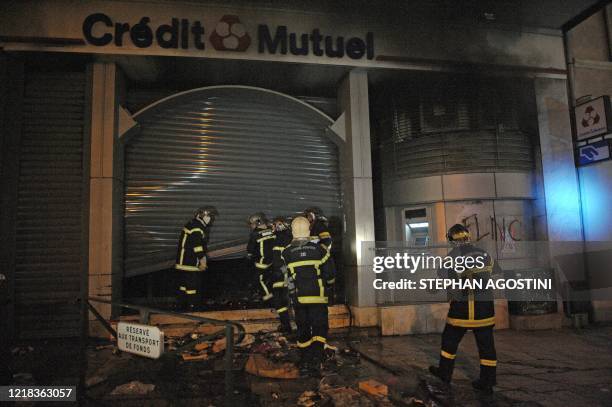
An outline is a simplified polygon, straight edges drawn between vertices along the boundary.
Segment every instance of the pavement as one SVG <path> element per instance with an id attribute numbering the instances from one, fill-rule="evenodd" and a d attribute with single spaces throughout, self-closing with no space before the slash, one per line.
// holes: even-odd
<path id="1" fill-rule="evenodd" d="M 612 406 L 612 326 L 593 326 L 580 330 L 570 329 L 538 331 L 497 330 L 495 336 L 498 358 L 498 385 L 493 396 L 480 395 L 471 388 L 470 382 L 478 376 L 478 355 L 473 335 L 467 333 L 459 348 L 452 385 L 449 389 L 427 372 L 427 367 L 438 362 L 440 335 L 435 334 L 394 337 L 378 337 L 370 330 L 337 331 L 330 342 L 339 348 L 335 357 L 327 363 L 322 377 L 309 377 L 297 379 L 273 379 L 255 376 L 245 372 L 244 367 L 251 354 L 263 348 L 262 343 L 273 341 L 274 336 L 260 335 L 251 347 L 237 348 L 234 361 L 233 386 L 231 392 L 226 392 L 223 365 L 223 352 L 209 352 L 209 356 L 202 360 L 185 361 L 171 353 L 159 360 L 151 360 L 124 353 L 118 353 L 110 343 L 92 342 L 87 349 L 87 369 L 82 404 L 96 406 L 267 406 L 271 407 L 298 406 L 502 406 Z M 30 343 L 31 348 L 14 354 L 14 372 L 20 374 L 20 384 L 59 384 L 76 383 L 79 369 L 74 347 L 60 341 L 55 345 Z M 377 395 L 360 385 L 369 380 L 381 385 L 382 393 Z M 266 350 L 268 357 L 291 353 L 295 349 L 277 348 Z"/>
<path id="2" fill-rule="evenodd" d="M 445 397 L 449 405 L 468 406 L 479 405 L 516 406 L 612 406 L 612 326 L 601 326 L 577 330 L 571 329 L 536 331 L 520 331 L 506 330 L 496 331 L 495 338 L 498 361 L 498 385 L 492 398 L 481 398 L 471 389 L 471 381 L 479 376 L 479 358 L 474 336 L 468 332 L 460 345 L 456 360 L 456 367 L 451 390 L 452 398 Z M 437 363 L 439 357 L 440 335 L 413 335 L 404 337 L 364 338 L 352 345 L 372 361 L 414 384 L 421 378 L 432 384 L 438 382 L 425 372 L 428 366 Z"/>

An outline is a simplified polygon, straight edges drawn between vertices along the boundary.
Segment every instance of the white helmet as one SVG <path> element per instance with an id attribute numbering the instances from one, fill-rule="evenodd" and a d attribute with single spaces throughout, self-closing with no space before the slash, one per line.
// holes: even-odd
<path id="1" fill-rule="evenodd" d="M 306 238 L 310 237 L 310 223 L 307 218 L 302 216 L 298 216 L 291 222 L 291 226 L 292 232 L 293 237 L 297 239 L 302 238 Z"/>

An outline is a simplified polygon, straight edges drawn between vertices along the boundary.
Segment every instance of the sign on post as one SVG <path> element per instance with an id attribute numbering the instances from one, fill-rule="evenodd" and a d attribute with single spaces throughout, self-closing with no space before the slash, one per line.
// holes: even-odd
<path id="1" fill-rule="evenodd" d="M 608 140 L 601 140 L 578 148 L 578 155 L 577 160 L 579 166 L 587 165 L 593 163 L 610 159 L 610 148 Z"/>
<path id="2" fill-rule="evenodd" d="M 117 338 L 118 348 L 123 351 L 150 358 L 155 359 L 159 358 L 163 354 L 164 344 L 164 333 L 156 327 L 152 326 L 123 322 L 119 322 L 117 326 Z"/>
<path id="3" fill-rule="evenodd" d="M 576 106 L 574 111 L 575 117 L 576 137 L 577 141 L 583 140 L 600 135 L 612 132 L 612 119 L 610 111 L 610 98 L 607 96 L 601 96 Z"/>

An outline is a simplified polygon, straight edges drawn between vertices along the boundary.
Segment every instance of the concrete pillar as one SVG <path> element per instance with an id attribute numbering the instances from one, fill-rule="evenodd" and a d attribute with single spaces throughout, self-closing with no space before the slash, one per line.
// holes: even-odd
<path id="1" fill-rule="evenodd" d="M 343 243 L 345 281 L 350 305 L 360 307 L 371 307 L 375 305 L 375 297 L 372 285 L 373 273 L 369 268 L 371 261 L 364 254 L 363 243 L 375 241 L 370 133 L 368 90 L 368 80 L 366 71 L 353 70 L 343 79 L 338 92 L 339 110 L 345 114 L 345 145 L 341 152 L 341 171 L 343 190 L 343 201 L 345 216 L 345 231 Z"/>
<path id="2" fill-rule="evenodd" d="M 116 65 L 112 63 L 94 63 L 89 67 L 91 90 L 90 128 L 91 132 L 89 234 L 89 295 L 108 299 L 119 300 L 121 295 L 122 268 L 123 254 L 122 230 L 123 208 L 123 149 L 118 137 L 118 100 L 121 80 Z M 118 314 L 119 309 L 113 309 L 109 306 L 94 303 L 95 308 L 108 320 Z M 89 313 L 90 335 L 97 335 L 102 332 L 92 313 Z"/>
<path id="3" fill-rule="evenodd" d="M 535 89 L 542 161 L 542 167 L 546 205 L 548 237 L 549 241 L 579 241 L 583 240 L 582 223 L 580 213 L 580 192 L 574 160 L 572 130 L 570 121 L 567 94 L 567 84 L 565 80 L 558 79 L 536 78 L 535 83 Z"/>
<path id="4" fill-rule="evenodd" d="M 540 141 L 543 186 L 545 198 L 547 235 L 549 243 L 549 254 L 559 285 L 558 292 L 566 292 L 568 282 L 587 280 L 583 255 L 583 228 L 581 214 L 580 187 L 574 159 L 572 129 L 570 119 L 566 80 L 543 78 L 536 78 L 534 82 Z M 562 312 L 561 297 L 558 297 L 558 312 Z M 557 325 L 561 326 L 561 321 L 557 320 Z"/>

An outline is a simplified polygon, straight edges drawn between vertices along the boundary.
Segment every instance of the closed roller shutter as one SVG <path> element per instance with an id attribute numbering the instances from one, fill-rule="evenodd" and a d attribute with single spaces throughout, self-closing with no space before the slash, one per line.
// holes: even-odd
<path id="1" fill-rule="evenodd" d="M 377 136 L 374 140 L 374 148 L 378 151 L 379 179 L 387 180 L 394 177 L 408 178 L 454 173 L 502 171 L 511 172 L 530 172 L 534 169 L 533 146 L 533 136 L 522 130 L 519 124 L 521 113 L 521 83 L 517 84 L 502 80 L 493 81 L 475 78 L 449 78 L 442 75 L 414 82 L 411 86 L 399 86 L 381 93 L 376 108 Z"/>
<path id="2" fill-rule="evenodd" d="M 18 201 L 16 236 L 16 267 L 15 271 L 16 331 L 20 338 L 40 337 L 66 337 L 79 335 L 81 330 L 80 306 L 76 301 L 80 295 L 83 264 L 82 239 L 83 175 L 83 136 L 85 93 L 85 75 L 81 73 L 59 73 L 55 74 L 26 74 L 23 107 L 23 125 L 20 143 Z"/>
<path id="3" fill-rule="evenodd" d="M 330 120 L 307 106 L 277 94 L 249 88 L 225 87 L 197 91 L 171 98 L 135 117 L 142 129 L 126 147 L 125 165 L 126 193 L 125 198 L 126 276 L 132 275 L 161 259 L 174 259 L 178 235 L 182 226 L 191 216 L 195 208 L 204 204 L 215 205 L 221 213 L 211 233 L 211 244 L 246 239 L 249 233 L 246 223 L 247 216 L 254 211 L 263 211 L 269 216 L 294 214 L 313 204 L 321 207 L 336 225 L 340 224 L 341 203 L 337 148 L 326 135 Z"/>

